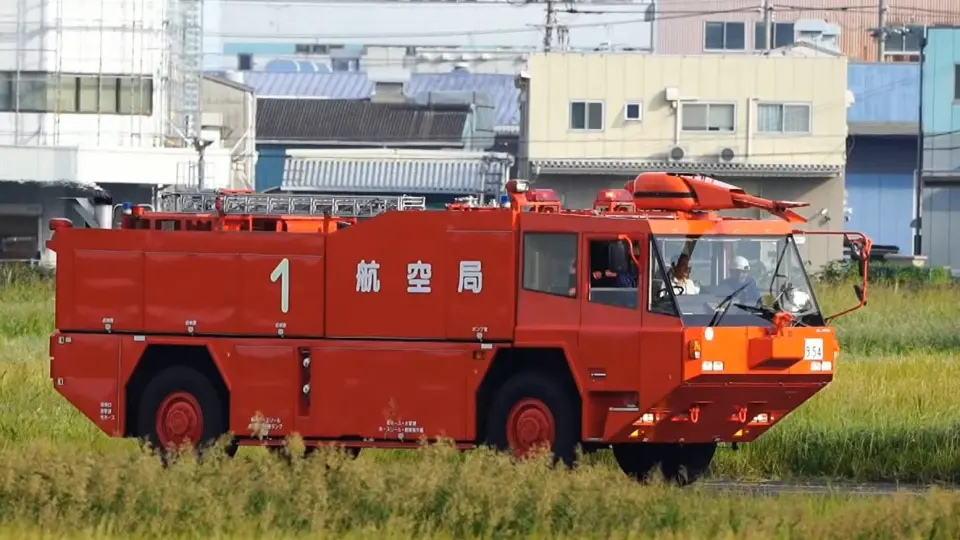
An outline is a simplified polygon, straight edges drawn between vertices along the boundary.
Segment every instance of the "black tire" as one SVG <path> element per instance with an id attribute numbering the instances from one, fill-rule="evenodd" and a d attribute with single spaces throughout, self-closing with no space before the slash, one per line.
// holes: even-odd
<path id="1" fill-rule="evenodd" d="M 662 449 L 659 445 L 644 443 L 619 443 L 612 445 L 613 455 L 622 471 L 628 476 L 642 483 L 647 482 L 654 467 L 661 461 Z"/>
<path id="2" fill-rule="evenodd" d="M 147 440 L 166 462 L 172 450 L 163 447 L 158 431 L 157 418 L 160 407 L 167 398 L 175 394 L 188 395 L 198 404 L 202 421 L 202 434 L 199 440 L 190 442 L 200 454 L 228 432 L 227 412 L 215 387 L 204 375 L 194 369 L 182 366 L 173 366 L 160 371 L 149 381 L 140 397 L 137 412 L 136 436 Z M 225 449 L 228 456 L 233 456 L 238 448 L 234 441 Z"/>
<path id="3" fill-rule="evenodd" d="M 510 413 L 514 406 L 526 399 L 536 400 L 545 405 L 553 419 L 554 435 L 550 450 L 554 457 L 554 463 L 561 461 L 569 467 L 573 467 L 576 460 L 576 448 L 580 441 L 580 411 L 575 408 L 575 398 L 562 382 L 547 374 L 535 372 L 525 372 L 513 376 L 498 389 L 488 411 L 485 442 L 500 451 L 514 451 L 508 441 L 507 424 Z"/>
<path id="4" fill-rule="evenodd" d="M 691 485 L 708 472 L 717 448 L 716 443 L 699 443 L 695 444 L 689 444 L 669 445 L 673 447 L 664 453 L 661 463 L 661 471 L 667 481 L 674 483 L 682 487 Z"/>

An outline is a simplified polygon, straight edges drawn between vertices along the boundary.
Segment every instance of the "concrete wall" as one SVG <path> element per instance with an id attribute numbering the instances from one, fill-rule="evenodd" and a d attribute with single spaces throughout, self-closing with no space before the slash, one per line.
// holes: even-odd
<path id="1" fill-rule="evenodd" d="M 70 182 L 89 185 L 106 183 L 167 185 L 196 183 L 197 155 L 192 149 L 165 148 L 79 147 L 42 147 L 0 146 L 0 188 L 7 181 Z M 208 149 L 205 166 L 207 187 L 230 187 L 231 160 L 228 151 L 220 149 Z"/>
<path id="2" fill-rule="evenodd" d="M 529 62 L 530 86 L 529 155 L 531 159 L 665 159 L 670 148 L 677 144 L 686 150 L 687 160 L 716 162 L 721 148 L 734 148 L 737 163 L 842 165 L 845 161 L 847 66 L 845 58 L 805 58 L 734 56 L 669 56 L 620 53 L 559 53 L 533 55 Z M 809 106 L 808 131 L 759 133 L 759 107 L 766 104 L 791 104 Z M 689 130 L 685 124 L 693 118 L 691 105 L 733 106 L 733 130 Z M 600 102 L 604 108 L 601 129 L 572 129 L 572 102 Z M 665 88 L 676 88 L 682 101 L 679 114 L 665 98 Z M 626 104 L 638 104 L 643 112 L 640 120 L 627 120 L 624 115 Z"/>

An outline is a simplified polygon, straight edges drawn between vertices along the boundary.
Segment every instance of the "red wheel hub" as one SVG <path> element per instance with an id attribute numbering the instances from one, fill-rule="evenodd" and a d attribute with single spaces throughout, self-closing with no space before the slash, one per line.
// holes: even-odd
<path id="1" fill-rule="evenodd" d="M 507 420 L 506 432 L 508 443 L 517 457 L 522 457 L 539 445 L 552 445 L 555 435 L 555 424 L 553 416 L 549 409 L 542 401 L 535 399 L 524 399 L 516 404 L 509 412 Z"/>
<path id="2" fill-rule="evenodd" d="M 203 419 L 202 410 L 197 400 L 191 394 L 184 392 L 175 392 L 164 399 L 158 408 L 156 419 L 156 430 L 161 447 L 178 446 L 187 441 L 193 444 L 197 444 L 203 436 Z"/>

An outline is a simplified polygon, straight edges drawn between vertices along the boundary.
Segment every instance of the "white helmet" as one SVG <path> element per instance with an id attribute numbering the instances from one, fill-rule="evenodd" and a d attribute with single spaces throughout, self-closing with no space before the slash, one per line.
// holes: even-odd
<path id="1" fill-rule="evenodd" d="M 750 267 L 748 260 L 742 256 L 735 256 L 732 262 L 731 268 L 735 270 L 748 271 Z"/>

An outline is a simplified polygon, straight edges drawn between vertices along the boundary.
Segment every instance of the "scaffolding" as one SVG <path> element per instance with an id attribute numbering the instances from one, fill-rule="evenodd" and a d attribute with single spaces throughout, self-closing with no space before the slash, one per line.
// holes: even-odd
<path id="1" fill-rule="evenodd" d="M 6 133 L 0 133 L 3 143 L 36 146 L 71 146 L 83 143 L 123 146 L 154 147 L 169 146 L 190 147 L 190 138 L 199 135 L 200 93 L 202 74 L 202 0 L 39 0 L 39 5 L 23 0 L 16 0 L 0 11 L 1 32 L 15 38 L 15 47 L 2 50 L 12 64 L 12 109 L 14 120 Z M 72 113 L 94 113 L 97 117 L 67 122 L 66 115 Z"/>
<path id="2" fill-rule="evenodd" d="M 167 146 L 182 147 L 190 147 L 192 139 L 200 136 L 201 89 L 203 60 L 203 9 L 202 0 L 169 0 L 169 11 L 166 20 L 166 39 L 169 52 L 165 83 L 170 122 L 166 131 Z"/>

